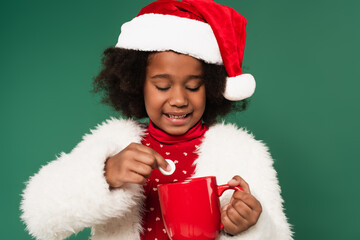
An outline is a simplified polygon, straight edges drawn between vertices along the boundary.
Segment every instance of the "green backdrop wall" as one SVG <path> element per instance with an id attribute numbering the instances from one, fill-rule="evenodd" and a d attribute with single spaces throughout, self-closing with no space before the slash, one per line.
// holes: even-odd
<path id="1" fill-rule="evenodd" d="M 360 99 L 359 95 L 360 83 L 359 39 L 360 1 L 310 0 L 297 1 L 279 0 L 243 0 L 231 1 L 221 0 L 217 2 L 233 7 L 248 19 L 248 35 L 244 61 L 245 72 L 251 72 L 257 80 L 257 89 L 246 112 L 229 114 L 225 120 L 245 127 L 269 145 L 282 187 L 287 216 L 293 225 L 296 239 L 357 239 L 360 235 L 359 221 L 360 211 L 359 174 L 360 167 L 359 146 Z M 111 116 L 120 116 L 109 108 L 99 103 L 99 97 L 91 93 L 91 82 L 99 70 L 102 51 L 107 47 L 115 44 L 122 23 L 133 18 L 142 7 L 151 1 L 94 0 L 74 1 L 15 0 L 1 2 L 0 13 L 1 36 L 0 53 L 0 92 L 1 114 L 0 120 L 1 176 L 1 239 L 31 239 L 19 219 L 19 204 L 24 183 L 32 174 L 62 151 L 68 152 L 90 128 Z M 86 230 L 71 239 L 87 239 L 90 231 Z"/>

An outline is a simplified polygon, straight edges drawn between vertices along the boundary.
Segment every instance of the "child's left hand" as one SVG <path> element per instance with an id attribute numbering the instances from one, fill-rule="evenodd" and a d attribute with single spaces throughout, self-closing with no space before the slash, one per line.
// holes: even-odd
<path id="1" fill-rule="evenodd" d="M 234 235 L 238 234 L 246 230 L 252 226 L 255 225 L 259 218 L 262 211 L 262 207 L 259 201 L 251 194 L 250 189 L 248 183 L 239 176 L 234 176 L 233 179 L 228 182 L 229 185 L 233 187 L 238 186 L 242 187 L 244 191 L 235 191 L 229 203 L 222 207 L 221 212 L 221 220 L 224 227 L 224 231 L 229 234 Z"/>

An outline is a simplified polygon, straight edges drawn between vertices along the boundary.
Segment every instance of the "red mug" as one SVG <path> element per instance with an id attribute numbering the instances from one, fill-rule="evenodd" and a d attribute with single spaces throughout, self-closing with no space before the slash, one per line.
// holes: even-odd
<path id="1" fill-rule="evenodd" d="M 204 240 L 215 240 L 222 228 L 220 214 L 220 205 L 219 198 L 225 190 L 231 189 L 243 191 L 242 187 L 231 187 L 227 184 L 217 186 L 216 177 L 212 176 L 204 177 L 190 179 L 180 182 L 158 185 L 158 189 L 159 197 L 163 220 L 169 237 L 172 240 L 187 240 L 191 239 Z"/>

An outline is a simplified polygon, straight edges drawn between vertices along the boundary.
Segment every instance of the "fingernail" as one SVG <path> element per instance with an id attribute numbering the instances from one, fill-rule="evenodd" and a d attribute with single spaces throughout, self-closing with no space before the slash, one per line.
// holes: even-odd
<path id="1" fill-rule="evenodd" d="M 168 164 L 166 165 L 166 169 L 161 169 L 163 168 L 159 167 L 160 172 L 164 175 L 170 175 L 174 173 L 176 167 L 173 161 L 166 159 L 166 161 Z"/>
<path id="2" fill-rule="evenodd" d="M 231 179 L 228 183 L 229 184 L 237 184 L 237 181 L 235 179 Z"/>
<path id="3" fill-rule="evenodd" d="M 166 171 L 170 172 L 172 169 L 172 167 L 168 164 L 166 168 Z"/>

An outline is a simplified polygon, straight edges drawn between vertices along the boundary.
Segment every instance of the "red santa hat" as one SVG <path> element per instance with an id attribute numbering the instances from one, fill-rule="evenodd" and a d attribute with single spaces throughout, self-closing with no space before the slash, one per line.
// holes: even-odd
<path id="1" fill-rule="evenodd" d="M 255 87 L 255 80 L 251 74 L 243 74 L 241 69 L 246 37 L 246 19 L 232 8 L 222 5 L 216 3 L 212 0 L 158 0 L 143 8 L 137 16 L 132 20 L 122 25 L 121 30 L 116 47 L 128 49 L 147 51 L 166 51 L 171 50 L 180 53 L 189 55 L 202 60 L 208 63 L 215 64 L 224 65 L 227 72 L 226 88 L 223 94 L 226 99 L 236 101 L 250 97 L 254 93 Z"/>

